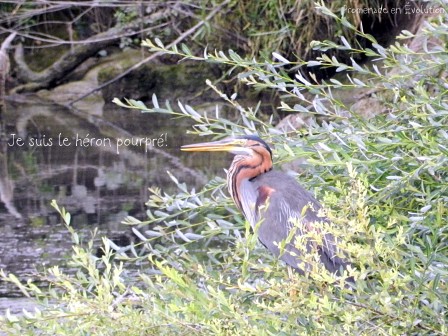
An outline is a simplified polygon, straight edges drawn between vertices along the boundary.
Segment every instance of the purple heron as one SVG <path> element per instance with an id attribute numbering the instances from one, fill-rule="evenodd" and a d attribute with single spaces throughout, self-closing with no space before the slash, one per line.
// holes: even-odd
<path id="1" fill-rule="evenodd" d="M 317 244 L 316 240 L 306 238 L 303 243 L 306 245 L 304 250 L 308 252 L 317 249 L 320 261 L 331 273 L 341 273 L 348 264 L 346 260 L 337 255 L 337 245 L 334 236 L 329 233 L 323 233 L 318 229 L 314 227 L 316 222 L 328 222 L 328 220 L 318 216 L 317 212 L 321 207 L 318 201 L 307 191 L 301 187 L 293 177 L 285 173 L 273 170 L 272 151 L 266 142 L 254 135 L 244 135 L 219 141 L 186 145 L 181 147 L 181 151 L 222 151 L 229 152 L 235 155 L 227 174 L 228 190 L 236 205 L 254 229 L 259 222 L 258 233 L 258 239 L 268 250 L 302 274 L 309 270 L 309 264 L 301 262 L 300 257 L 303 253 L 295 245 L 297 236 L 312 231 L 321 236 L 321 244 Z M 279 246 L 279 242 L 286 241 L 283 252 Z"/>

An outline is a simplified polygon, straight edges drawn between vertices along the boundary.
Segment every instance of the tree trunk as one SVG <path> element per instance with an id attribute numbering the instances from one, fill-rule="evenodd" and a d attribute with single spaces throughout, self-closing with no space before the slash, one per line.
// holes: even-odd
<path id="1" fill-rule="evenodd" d="M 7 51 L 11 43 L 15 37 L 17 33 L 12 33 L 5 39 L 0 48 L 0 123 L 2 120 L 3 113 L 5 109 L 5 101 L 4 103 L 5 95 L 5 91 L 6 79 L 8 75 L 10 68 L 10 64 L 9 57 Z"/>
<path id="2" fill-rule="evenodd" d="M 115 28 L 115 27 L 96 35 L 86 40 L 81 44 L 76 45 L 75 47 L 66 53 L 50 67 L 40 72 L 35 72 L 29 68 L 24 58 L 23 46 L 20 44 L 16 47 L 15 54 L 15 60 L 17 67 L 17 76 L 19 80 L 26 83 L 15 88 L 13 91 L 17 93 L 24 92 L 33 92 L 42 89 L 51 88 L 79 65 L 87 59 L 95 55 L 101 50 L 114 43 L 119 39 L 126 27 Z"/>

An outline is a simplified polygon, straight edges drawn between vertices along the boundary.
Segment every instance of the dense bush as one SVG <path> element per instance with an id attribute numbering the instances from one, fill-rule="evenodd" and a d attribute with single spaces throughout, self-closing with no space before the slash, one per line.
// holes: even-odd
<path id="1" fill-rule="evenodd" d="M 352 46 L 342 36 L 340 45 L 333 42 L 314 42 L 315 50 L 343 49 L 355 54 L 361 53 L 373 58 L 370 65 L 344 64 L 324 55 L 308 63 L 289 61 L 277 53 L 273 53 L 274 61 L 246 59 L 233 52 L 204 52 L 202 56 L 193 55 L 185 45 L 166 49 L 160 40 L 143 42 L 151 51 L 161 51 L 184 58 L 227 65 L 237 70 L 239 81 L 260 90 L 276 90 L 282 95 L 281 109 L 311 117 L 304 128 L 286 133 L 277 129 L 256 108 L 245 108 L 238 103 L 237 94 L 226 97 L 214 83 L 206 84 L 239 112 L 239 119 L 232 121 L 221 118 L 218 109 L 214 115 L 201 113 L 179 103 L 179 109 L 173 109 L 169 102 L 163 105 L 154 96 L 151 108 L 141 102 L 116 100 L 116 104 L 150 113 L 162 113 L 194 120 L 195 125 L 191 132 L 200 136 L 221 137 L 233 134 L 256 133 L 269 142 L 276 144 L 274 157 L 278 168 L 289 163 L 300 167 L 300 181 L 320 197 L 333 224 L 329 229 L 339 237 L 353 264 L 350 274 L 356 279 L 356 289 L 344 288 L 344 278 L 328 274 L 317 266 L 307 277 L 291 274 L 263 248 L 226 195 L 224 180 L 216 178 L 197 192 L 172 177 L 179 189 L 177 194 L 168 196 L 155 187 L 148 203 L 148 219 L 145 223 L 131 217 L 126 220 L 140 241 L 131 246 L 119 247 L 104 238 L 104 256 L 95 257 L 91 246 L 80 246 L 78 236 L 69 225 L 70 215 L 59 209 L 74 239 L 73 262 L 78 271 L 75 275 L 64 274 L 57 268 L 50 269 L 44 276 L 51 285 L 47 293 L 30 284 L 21 284 L 11 275 L 3 274 L 3 279 L 17 283 L 26 293 L 40 297 L 45 305 L 44 310 L 17 317 L 8 314 L 1 318 L 2 331 L 29 335 L 78 334 L 180 334 L 215 335 L 372 334 L 441 335 L 447 333 L 448 261 L 447 245 L 448 159 L 447 42 L 448 29 L 446 13 L 424 25 L 421 35 L 423 51 L 413 51 L 405 44 L 413 35 L 405 31 L 399 38 L 402 42 L 385 49 L 370 36 L 354 29 L 347 21 L 321 6 L 320 10 L 373 43 L 370 49 Z M 337 97 L 337 91 L 357 92 L 361 91 L 381 103 L 385 110 L 367 120 Z M 318 83 L 298 75 L 293 79 L 283 71 L 285 65 L 336 67 L 342 76 Z M 146 265 L 137 277 L 130 275 L 130 264 Z"/>

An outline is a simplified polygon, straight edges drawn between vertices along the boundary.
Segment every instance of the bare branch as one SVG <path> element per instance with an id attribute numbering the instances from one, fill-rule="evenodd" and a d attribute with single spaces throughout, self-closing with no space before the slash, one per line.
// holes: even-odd
<path id="1" fill-rule="evenodd" d="M 10 68 L 10 63 L 8 55 L 7 50 L 15 37 L 16 37 L 16 33 L 11 33 L 3 42 L 0 48 L 0 122 L 4 108 L 5 86 L 6 78 L 9 72 Z"/>
<path id="2" fill-rule="evenodd" d="M 137 63 L 123 72 L 119 75 L 101 85 L 93 90 L 70 102 L 69 105 L 72 105 L 77 102 L 102 89 L 107 86 L 124 77 L 131 72 L 137 69 L 144 64 L 154 59 L 162 54 L 162 52 L 157 52 Z M 176 45 L 192 34 L 221 10 L 222 8 L 230 3 L 230 0 L 226 0 L 210 12 L 205 19 L 199 22 L 195 25 L 183 33 L 176 39 L 174 41 L 167 45 L 167 48 L 171 48 L 172 46 Z"/>
<path id="3" fill-rule="evenodd" d="M 140 31 L 134 31 L 135 24 L 137 23 L 133 22 L 125 26 L 115 27 L 111 28 L 105 32 L 95 35 L 88 39 L 81 41 L 73 41 L 69 42 L 45 39 L 40 38 L 40 40 L 55 42 L 59 44 L 67 43 L 76 46 L 61 57 L 50 67 L 40 72 L 36 72 L 30 69 L 24 59 L 24 47 L 20 44 L 16 47 L 15 54 L 15 61 L 19 70 L 17 73 L 18 79 L 27 84 L 16 87 L 12 92 L 30 92 L 51 87 L 88 58 L 93 56 L 106 47 L 113 44 L 122 37 L 131 36 L 163 27 L 168 23 L 164 23 L 147 28 Z M 151 14 L 147 19 L 153 22 L 152 18 L 160 20 L 169 16 L 171 12 L 169 9 L 164 11 Z M 130 29 L 133 31 L 130 32 L 125 32 Z"/>

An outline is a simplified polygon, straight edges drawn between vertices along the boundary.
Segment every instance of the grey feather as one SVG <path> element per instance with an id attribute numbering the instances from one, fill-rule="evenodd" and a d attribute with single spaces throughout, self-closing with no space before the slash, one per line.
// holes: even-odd
<path id="1" fill-rule="evenodd" d="M 293 177 L 281 172 L 271 171 L 250 180 L 244 181 L 241 186 L 243 212 L 253 228 L 260 221 L 258 236 L 261 243 L 269 250 L 285 262 L 303 274 L 309 265 L 300 266 L 302 252 L 296 248 L 294 243 L 296 235 L 301 235 L 308 230 L 308 226 L 315 222 L 324 221 L 329 222 L 326 218 L 318 217 L 317 212 L 321 207 L 317 200 L 306 190 L 301 187 Z M 322 239 L 322 245 L 317 247 L 321 261 L 330 272 L 337 273 L 346 267 L 348 263 L 337 255 L 337 249 L 335 237 L 327 232 Z M 266 201 L 261 203 L 262 209 L 254 209 L 260 199 L 260 188 L 267 188 L 282 192 L 273 192 Z M 290 242 L 286 244 L 284 253 L 280 256 L 280 251 L 278 243 L 287 239 L 290 232 L 298 220 L 299 224 Z M 305 251 L 310 252 L 313 247 L 313 242 L 306 241 Z M 304 207 L 308 208 L 303 212 Z"/>

